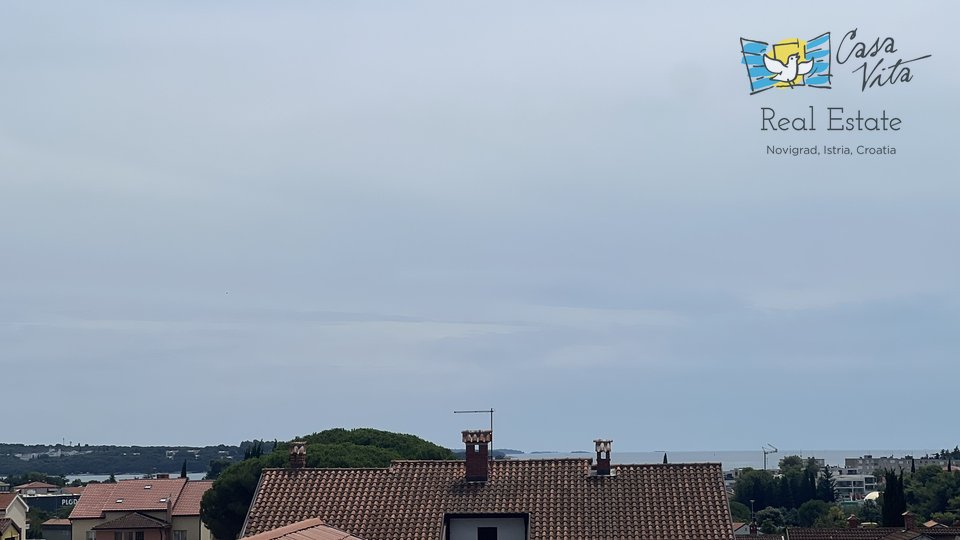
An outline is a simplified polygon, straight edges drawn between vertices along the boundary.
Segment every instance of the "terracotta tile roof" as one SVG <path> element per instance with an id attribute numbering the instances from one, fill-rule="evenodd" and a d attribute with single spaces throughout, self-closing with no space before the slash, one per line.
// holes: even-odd
<path id="1" fill-rule="evenodd" d="M 34 489 L 60 489 L 60 486 L 42 482 L 35 481 L 28 483 L 19 485 L 14 487 L 15 490 Z"/>
<path id="2" fill-rule="evenodd" d="M 5 511 L 10 505 L 19 495 L 18 493 L 14 493 L 0 493 L 0 511 Z"/>
<path id="3" fill-rule="evenodd" d="M 874 528 L 787 528 L 787 540 L 911 540 L 922 537 L 954 539 L 960 535 L 960 528 L 934 528 L 906 531 L 900 527 L 878 527 Z"/>
<path id="4" fill-rule="evenodd" d="M 11 518 L 0 518 L 0 534 L 5 532 L 12 527 L 19 532 L 19 528 L 18 528 Z"/>
<path id="5" fill-rule="evenodd" d="M 733 539 L 733 532 L 720 464 L 618 465 L 612 477 L 590 476 L 590 459 L 544 459 L 491 461 L 489 479 L 484 483 L 466 483 L 464 461 L 397 461 L 385 469 L 264 469 L 241 536 L 253 535 L 317 516 L 330 525 L 369 540 L 440 539 L 444 515 L 458 513 L 529 513 L 530 540 L 557 538 L 628 538 L 686 540 Z"/>
<path id="6" fill-rule="evenodd" d="M 116 483 L 89 484 L 81 495 L 70 515 L 70 519 L 100 518 L 105 511 L 165 511 L 167 507 L 167 498 L 171 499 L 174 515 L 199 515 L 199 499 L 212 483 L 208 481 L 189 482 L 185 479 L 175 479 L 123 480 Z"/>
<path id="7" fill-rule="evenodd" d="M 137 512 L 131 512 L 115 519 L 110 520 L 93 527 L 93 530 L 141 529 L 151 529 L 164 528 L 169 525 L 166 521 L 159 519 Z"/>
<path id="8" fill-rule="evenodd" d="M 948 539 L 952 540 L 956 538 L 960 538 L 960 527 L 934 527 L 932 528 L 925 528 L 920 531 L 923 535 L 932 538 L 941 539 Z"/>
<path id="9" fill-rule="evenodd" d="M 363 540 L 345 532 L 326 525 L 323 521 L 317 518 L 302 521 L 250 537 L 249 540 Z"/>
<path id="10" fill-rule="evenodd" d="M 190 481 L 185 484 L 178 498 L 172 512 L 174 516 L 200 515 L 200 505 L 203 494 L 212 487 L 213 481 Z"/>
<path id="11" fill-rule="evenodd" d="M 70 526 L 71 524 L 70 519 L 52 518 L 43 522 L 41 526 Z"/>
<path id="12" fill-rule="evenodd" d="M 901 530 L 883 537 L 883 540 L 916 540 L 919 538 L 926 538 L 920 531 L 914 530 Z"/>
<path id="13" fill-rule="evenodd" d="M 890 534 L 901 531 L 903 528 L 893 527 L 859 528 L 820 528 L 788 527 L 786 530 L 786 536 L 787 540 L 879 540 Z"/>

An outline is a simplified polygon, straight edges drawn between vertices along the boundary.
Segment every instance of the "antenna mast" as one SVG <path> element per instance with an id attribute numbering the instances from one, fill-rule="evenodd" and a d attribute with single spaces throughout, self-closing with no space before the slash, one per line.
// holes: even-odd
<path id="1" fill-rule="evenodd" d="M 489 414 L 490 429 L 491 433 L 490 452 L 490 456 L 493 457 L 493 451 L 494 447 L 493 442 L 493 430 L 494 410 L 495 409 L 491 408 L 487 410 L 460 410 L 452 411 L 456 414 Z"/>

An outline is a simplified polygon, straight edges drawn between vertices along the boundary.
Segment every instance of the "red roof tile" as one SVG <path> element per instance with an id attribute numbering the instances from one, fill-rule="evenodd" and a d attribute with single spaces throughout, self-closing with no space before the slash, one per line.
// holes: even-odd
<path id="1" fill-rule="evenodd" d="M 171 513 L 176 516 L 200 515 L 200 504 L 203 494 L 212 487 L 213 481 L 189 481 L 184 486 Z"/>
<path id="2" fill-rule="evenodd" d="M 953 540 L 954 539 L 960 537 L 960 527 L 935 527 L 931 528 L 926 528 L 921 531 L 923 536 L 940 539 L 940 538 Z"/>
<path id="3" fill-rule="evenodd" d="M 10 505 L 20 494 L 11 492 L 9 493 L 0 493 L 0 510 L 5 511 Z"/>
<path id="4" fill-rule="evenodd" d="M 960 528 L 928 528 L 906 531 L 900 527 L 850 528 L 807 528 L 791 527 L 786 530 L 786 540 L 908 540 L 922 536 L 933 538 L 947 538 L 952 540 L 956 537 L 960 537 Z"/>
<path id="5" fill-rule="evenodd" d="M 70 519 L 52 518 L 47 520 L 42 523 L 43 526 L 70 526 L 71 524 Z"/>
<path id="6" fill-rule="evenodd" d="M 19 485 L 14 487 L 15 490 L 32 489 L 59 489 L 60 486 L 42 482 L 35 481 L 28 483 Z"/>
<path id="7" fill-rule="evenodd" d="M 81 495 L 70 515 L 70 519 L 99 518 L 106 511 L 166 511 L 168 497 L 174 510 L 174 515 L 199 515 L 199 499 L 204 491 L 210 487 L 211 482 L 205 481 L 189 482 L 185 479 L 122 480 L 116 483 L 89 484 Z M 184 496 L 184 502 L 179 501 L 180 496 Z"/>
<path id="8" fill-rule="evenodd" d="M 290 525 L 262 533 L 248 538 L 248 540 L 362 540 L 345 532 L 326 525 L 323 521 L 317 518 L 313 518 L 295 523 Z"/>
<path id="9" fill-rule="evenodd" d="M 169 524 L 165 521 L 137 512 L 132 512 L 112 520 L 110 520 L 93 527 L 93 530 L 141 529 L 154 529 L 167 527 Z"/>
<path id="10" fill-rule="evenodd" d="M 9 528 L 13 528 L 19 532 L 19 528 L 16 525 L 11 518 L 0 518 L 0 534 L 6 532 Z"/>
<path id="11" fill-rule="evenodd" d="M 888 535 L 902 530 L 902 528 L 892 527 L 860 528 L 822 528 L 788 527 L 786 530 L 786 536 L 787 540 L 879 540 Z"/>
<path id="12" fill-rule="evenodd" d="M 263 472 L 241 536 L 254 535 L 309 518 L 320 518 L 327 524 L 369 540 L 440 539 L 445 514 L 494 513 L 528 513 L 530 540 L 558 538 L 628 538 L 684 540 L 733 539 L 732 525 L 720 464 L 619 465 L 612 476 L 591 476 L 589 459 L 543 459 L 491 461 L 489 479 L 484 483 L 466 482 L 464 461 L 398 461 L 384 469 L 267 469 Z"/>

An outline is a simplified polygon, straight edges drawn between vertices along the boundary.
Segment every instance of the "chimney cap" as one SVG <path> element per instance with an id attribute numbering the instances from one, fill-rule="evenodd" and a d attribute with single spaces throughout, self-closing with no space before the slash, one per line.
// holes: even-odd
<path id="1" fill-rule="evenodd" d="M 466 430 L 462 432 L 462 439 L 463 443 L 472 444 L 489 444 L 492 440 L 492 431 L 488 430 Z"/>
<path id="2" fill-rule="evenodd" d="M 612 448 L 612 444 L 613 440 L 611 439 L 594 439 L 595 447 L 597 452 L 610 452 Z"/>

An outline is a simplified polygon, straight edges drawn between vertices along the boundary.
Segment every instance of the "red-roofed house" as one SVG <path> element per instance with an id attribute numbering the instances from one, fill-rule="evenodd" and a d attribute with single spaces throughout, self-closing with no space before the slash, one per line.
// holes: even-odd
<path id="1" fill-rule="evenodd" d="M 19 485 L 14 487 L 14 491 L 26 495 L 55 494 L 61 492 L 61 487 L 56 485 L 35 481 L 25 484 Z"/>
<path id="2" fill-rule="evenodd" d="M 488 448 L 492 435 L 490 431 L 467 431 L 462 433 L 466 449 L 465 461 L 395 461 L 387 468 L 355 469 L 313 469 L 304 467 L 306 452 L 301 442 L 292 444 L 290 469 L 264 469 L 240 536 L 266 540 L 259 535 L 315 517 L 325 525 L 366 540 L 552 540 L 556 539 L 733 540 L 734 535 L 720 464 L 611 464 L 611 440 L 596 440 L 597 459 L 558 459 L 490 460 Z"/>
<path id="3" fill-rule="evenodd" d="M 319 519 L 314 518 L 299 522 L 249 537 L 244 540 L 363 540 L 357 537 L 329 526 Z"/>
<path id="4" fill-rule="evenodd" d="M 200 519 L 200 501 L 204 492 L 212 486 L 211 481 L 191 481 L 180 478 L 173 479 L 162 478 L 146 480 L 123 480 L 116 483 L 90 484 L 84 490 L 70 515 L 73 540 L 211 540 L 210 533 Z"/>
<path id="5" fill-rule="evenodd" d="M 0 530 L 0 540 L 20 539 L 25 538 L 27 526 L 27 513 L 30 507 L 19 494 L 14 492 L 0 493 Z"/>

